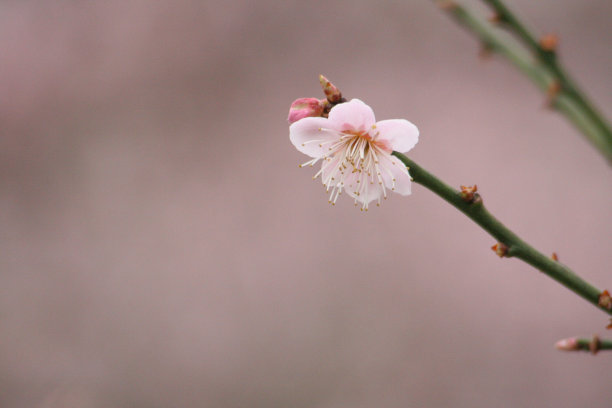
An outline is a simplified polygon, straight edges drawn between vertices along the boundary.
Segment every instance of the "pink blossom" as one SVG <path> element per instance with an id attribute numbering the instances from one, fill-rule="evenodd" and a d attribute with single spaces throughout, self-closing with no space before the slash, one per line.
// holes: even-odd
<path id="1" fill-rule="evenodd" d="M 323 113 L 325 100 L 319 100 L 315 98 L 299 98 L 292 103 L 290 109 L 288 119 L 289 123 L 293 123 L 301 119 L 308 117 L 318 117 Z"/>
<path id="2" fill-rule="evenodd" d="M 395 119 L 376 122 L 372 109 L 359 99 L 354 99 L 349 102 L 338 104 L 331 109 L 328 118 L 316 117 L 308 117 L 297 121 L 290 126 L 290 140 L 299 151 L 313 158 L 301 166 L 312 166 L 322 160 L 322 166 L 313 178 L 321 177 L 323 183 L 330 194 L 329 202 L 334 204 L 343 191 L 355 199 L 355 204 L 361 203 L 363 209 L 367 210 L 369 203 L 376 200 L 379 206 L 382 198 L 386 198 L 389 190 L 408 196 L 411 192 L 411 178 L 405 165 L 391 154 L 394 150 L 403 153 L 411 150 L 418 141 L 419 131 L 415 125 L 405 119 Z"/>

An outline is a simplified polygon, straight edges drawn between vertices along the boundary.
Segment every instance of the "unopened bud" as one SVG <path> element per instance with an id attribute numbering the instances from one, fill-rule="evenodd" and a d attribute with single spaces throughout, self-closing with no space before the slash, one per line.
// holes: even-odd
<path id="1" fill-rule="evenodd" d="M 322 116 L 326 100 L 319 100 L 315 98 L 299 98 L 292 103 L 290 109 L 289 113 L 288 118 L 289 123 L 293 123 L 303 118 L 308 117 L 317 117 Z"/>
<path id="2" fill-rule="evenodd" d="M 554 34 L 548 34 L 543 36 L 542 36 L 539 43 L 541 48 L 545 51 L 551 52 L 555 52 L 557 48 L 558 42 L 558 36 Z"/>
<path id="3" fill-rule="evenodd" d="M 580 347 L 576 338 L 566 338 L 568 339 L 563 339 L 555 343 L 555 347 L 560 350 L 565 351 L 574 351 L 579 350 Z"/>
<path id="4" fill-rule="evenodd" d="M 439 0 L 437 3 L 438 7 L 443 10 L 452 10 L 458 8 L 458 6 L 456 2 L 452 0 Z"/>
<path id="5" fill-rule="evenodd" d="M 496 12 L 492 14 L 488 19 L 490 22 L 495 24 L 500 23 L 504 20 L 502 16 L 502 15 L 497 12 Z"/>
<path id="6" fill-rule="evenodd" d="M 552 108 L 561 90 L 561 85 L 559 81 L 557 80 L 553 80 L 549 85 L 547 89 L 546 94 L 545 107 Z"/>
<path id="7" fill-rule="evenodd" d="M 320 83 L 328 101 L 332 104 L 336 104 L 342 102 L 342 95 L 338 88 L 331 83 L 327 78 L 322 75 L 319 76 Z"/>
<path id="8" fill-rule="evenodd" d="M 480 45 L 480 49 L 478 53 L 478 57 L 483 61 L 488 59 L 492 56 L 494 49 L 494 48 L 490 43 L 484 42 Z"/>
<path id="9" fill-rule="evenodd" d="M 608 290 L 604 290 L 599 296 L 598 302 L 599 306 L 609 310 L 612 310 L 612 298 Z"/>
<path id="10" fill-rule="evenodd" d="M 492 246 L 491 248 L 500 258 L 506 256 L 508 252 L 508 246 L 500 242 L 498 242 L 498 243 Z"/>
<path id="11" fill-rule="evenodd" d="M 476 185 L 472 186 L 462 186 L 464 185 L 460 186 L 461 191 L 460 192 L 461 198 L 466 202 L 470 203 L 474 201 L 475 195 L 477 191 L 477 187 Z"/>

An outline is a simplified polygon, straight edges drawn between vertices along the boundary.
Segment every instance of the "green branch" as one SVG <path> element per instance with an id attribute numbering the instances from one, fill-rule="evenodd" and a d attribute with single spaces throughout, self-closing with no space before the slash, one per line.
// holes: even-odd
<path id="1" fill-rule="evenodd" d="M 501 243 L 498 252 L 499 256 L 515 257 L 538 269 L 608 314 L 612 314 L 612 310 L 600 305 L 602 292 L 581 278 L 564 265 L 542 254 L 525 242 L 493 216 L 484 206 L 481 198 L 476 194 L 469 199 L 459 191 L 452 188 L 424 169 L 404 155 L 394 151 L 393 154 L 406 165 L 414 182 L 422 185 L 436 194 L 452 205 L 471 219 Z"/>
<path id="2" fill-rule="evenodd" d="M 506 27 L 520 39 L 532 53 L 528 52 L 516 42 L 501 36 L 494 25 L 476 18 L 467 9 L 452 2 L 437 0 L 454 20 L 477 36 L 486 49 L 503 56 L 535 83 L 542 90 L 547 93 L 550 99 L 551 105 L 564 115 L 593 145 L 612 165 L 612 130 L 607 122 L 572 81 L 559 63 L 555 51 L 542 47 L 536 39 L 504 5 L 500 0 L 483 0 L 494 8 L 499 25 Z"/>
<path id="3" fill-rule="evenodd" d="M 590 352 L 594 354 L 601 350 L 612 350 L 612 340 L 605 340 L 599 339 L 599 337 L 595 335 L 592 339 L 580 338 L 570 338 L 561 340 L 556 343 L 555 346 L 557 349 L 565 351 L 585 351 Z"/>

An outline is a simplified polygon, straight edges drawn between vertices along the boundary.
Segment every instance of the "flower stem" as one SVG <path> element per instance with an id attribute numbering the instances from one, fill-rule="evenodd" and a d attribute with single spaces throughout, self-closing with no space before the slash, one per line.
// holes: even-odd
<path id="1" fill-rule="evenodd" d="M 487 49 L 503 56 L 527 76 L 541 89 L 549 94 L 551 106 L 555 108 L 565 116 L 593 145 L 612 165 L 612 131 L 605 119 L 574 83 L 559 63 L 555 50 L 545 49 L 516 17 L 504 5 L 501 0 L 483 0 L 494 8 L 500 25 L 506 27 L 520 39 L 532 53 L 527 52 L 514 41 L 510 41 L 500 35 L 493 24 L 479 20 L 475 17 L 465 8 L 454 3 L 444 8 L 455 21 L 475 34 Z"/>
<path id="2" fill-rule="evenodd" d="M 541 271 L 608 314 L 612 314 L 612 310 L 599 305 L 601 291 L 584 280 L 562 264 L 544 255 L 525 242 L 493 216 L 483 205 L 482 199 L 477 195 L 473 201 L 468 202 L 462 197 L 461 193 L 446 184 L 401 153 L 394 151 L 392 154 L 402 161 L 407 167 L 414 182 L 422 185 L 442 198 L 467 216 L 491 235 L 508 248 L 504 256 L 518 258 Z"/>

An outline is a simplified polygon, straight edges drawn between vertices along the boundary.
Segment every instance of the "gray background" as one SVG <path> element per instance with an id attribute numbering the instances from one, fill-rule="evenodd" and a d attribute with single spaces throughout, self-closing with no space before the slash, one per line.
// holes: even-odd
<path id="1" fill-rule="evenodd" d="M 500 59 L 479 61 L 477 42 L 428 1 L 123 1 L 41 1 L 0 2 L 0 407 L 113 407 L 543 407 L 608 406 L 611 398 L 609 356 L 559 353 L 551 346 L 559 338 L 605 332 L 606 315 L 520 261 L 497 258 L 489 248 L 495 241 L 458 212 L 419 185 L 408 198 L 396 196 L 364 215 L 345 197 L 332 208 L 311 170 L 296 167 L 306 159 L 288 142 L 287 109 L 294 98 L 321 95 L 316 77 L 323 72 L 349 96 L 365 100 L 381 119 L 406 118 L 420 126 L 421 140 L 410 156 L 453 186 L 477 183 L 488 207 L 514 230 L 545 253 L 558 252 L 560 259 L 598 286 L 611 288 L 612 170 L 562 117 L 543 108 L 544 97 L 524 78 Z M 612 8 L 607 1 L 516 0 L 509 3 L 538 33 L 555 32 L 561 36 L 563 62 L 608 116 L 612 116 L 612 31 L 609 18 Z"/>

